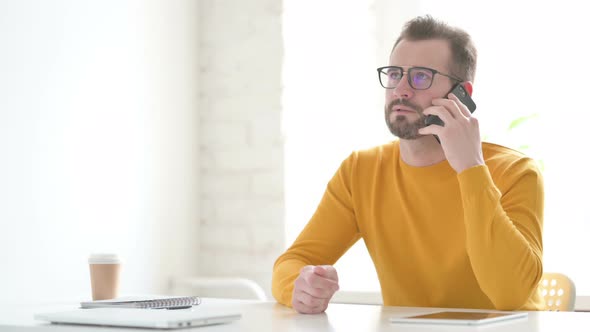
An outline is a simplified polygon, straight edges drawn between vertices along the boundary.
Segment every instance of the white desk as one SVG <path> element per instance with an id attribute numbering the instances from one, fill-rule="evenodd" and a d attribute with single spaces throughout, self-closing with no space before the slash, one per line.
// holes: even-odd
<path id="1" fill-rule="evenodd" d="M 181 332 L 190 331 L 254 331 L 258 332 L 273 331 L 372 331 L 409 331 L 413 332 L 430 331 L 449 332 L 447 331 L 526 332 L 590 332 L 590 313 L 568 312 L 531 312 L 527 320 L 508 321 L 480 326 L 458 326 L 393 324 L 389 322 L 389 317 L 432 312 L 438 309 L 430 308 L 387 307 L 369 305 L 331 304 L 325 313 L 316 315 L 306 315 L 298 314 L 291 309 L 272 302 L 264 302 L 212 299 L 203 299 L 203 306 L 228 306 L 240 308 L 243 316 L 239 321 L 228 324 L 188 329 L 172 330 Z M 40 305 L 32 308 L 22 305 L 9 306 L 0 302 L 0 331 L 32 331 L 69 332 L 73 331 L 92 332 L 110 332 L 151 331 L 142 329 L 54 325 L 33 321 L 34 312 L 68 310 L 76 307 L 76 305 Z"/>

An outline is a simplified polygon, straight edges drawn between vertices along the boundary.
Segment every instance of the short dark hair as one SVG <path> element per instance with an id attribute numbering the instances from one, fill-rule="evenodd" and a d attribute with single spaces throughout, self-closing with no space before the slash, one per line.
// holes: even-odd
<path id="1" fill-rule="evenodd" d="M 401 33 L 393 47 L 392 52 L 401 40 L 416 41 L 435 39 L 447 40 L 449 43 L 453 60 L 450 66 L 452 74 L 467 81 L 474 81 L 477 61 L 477 50 L 469 34 L 460 28 L 450 26 L 444 22 L 435 19 L 429 15 L 416 17 L 405 24 Z"/>

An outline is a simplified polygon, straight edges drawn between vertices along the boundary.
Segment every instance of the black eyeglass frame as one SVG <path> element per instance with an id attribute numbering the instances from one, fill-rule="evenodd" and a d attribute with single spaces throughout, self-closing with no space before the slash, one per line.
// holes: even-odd
<path id="1" fill-rule="evenodd" d="M 442 75 L 458 82 L 463 82 L 464 80 L 452 75 L 446 74 L 431 68 L 418 66 L 414 67 L 409 67 L 405 71 L 403 67 L 397 66 L 385 66 L 377 68 L 378 79 L 380 83 L 383 88 L 388 89 L 394 89 L 398 86 L 392 87 L 386 87 L 383 83 L 381 79 L 381 75 L 382 73 L 386 75 L 385 69 L 399 69 L 403 75 L 400 77 L 400 81 L 402 80 L 404 75 L 406 75 L 409 84 L 413 89 L 418 90 L 425 90 L 429 89 L 432 85 L 436 74 Z M 419 89 L 415 87 L 411 80 L 409 72 L 414 69 L 418 69 L 425 70 L 432 72 L 432 79 L 429 86 L 425 88 Z"/>

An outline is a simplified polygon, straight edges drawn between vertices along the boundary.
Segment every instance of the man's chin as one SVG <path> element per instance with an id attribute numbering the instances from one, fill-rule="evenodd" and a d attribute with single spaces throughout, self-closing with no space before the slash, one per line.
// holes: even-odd
<path id="1" fill-rule="evenodd" d="M 414 140 L 423 137 L 423 135 L 419 134 L 418 131 L 421 128 L 425 126 L 416 122 L 412 123 L 404 123 L 396 122 L 394 123 L 387 123 L 389 129 L 392 134 L 401 139 Z"/>
<path id="2" fill-rule="evenodd" d="M 394 135 L 400 139 L 405 140 L 416 140 L 424 136 L 417 134 L 416 135 L 410 134 L 402 134 L 396 135 L 394 132 L 393 136 Z"/>

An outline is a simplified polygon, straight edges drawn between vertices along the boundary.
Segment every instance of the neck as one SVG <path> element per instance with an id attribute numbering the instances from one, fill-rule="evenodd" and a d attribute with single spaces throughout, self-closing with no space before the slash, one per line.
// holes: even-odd
<path id="1" fill-rule="evenodd" d="M 421 167 L 433 165 L 447 159 L 441 146 L 432 135 L 429 135 L 412 140 L 400 139 L 400 152 L 402 160 L 407 164 L 412 166 Z"/>

